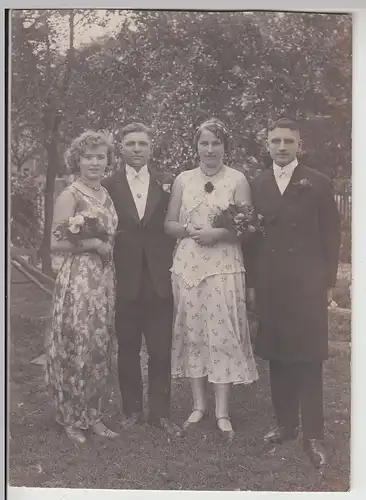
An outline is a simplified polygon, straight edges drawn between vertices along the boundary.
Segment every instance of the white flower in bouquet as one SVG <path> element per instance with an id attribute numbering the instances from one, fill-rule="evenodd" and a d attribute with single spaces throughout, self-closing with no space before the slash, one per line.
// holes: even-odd
<path id="1" fill-rule="evenodd" d="M 238 221 L 243 220 L 245 220 L 245 214 L 241 213 L 237 214 L 234 218 L 234 220 Z"/>
<path id="2" fill-rule="evenodd" d="M 81 228 L 81 226 L 80 225 L 72 224 L 69 227 L 69 231 L 74 234 L 76 234 L 80 232 Z"/>
<path id="3" fill-rule="evenodd" d="M 95 208 L 91 208 L 91 209 L 87 211 L 83 211 L 81 215 L 85 218 L 93 219 L 97 219 L 98 217 L 98 210 Z"/>
<path id="4" fill-rule="evenodd" d="M 84 224 L 84 216 L 80 214 L 77 215 L 73 217 L 70 217 L 68 223 L 69 221 L 70 226 L 80 226 Z"/>

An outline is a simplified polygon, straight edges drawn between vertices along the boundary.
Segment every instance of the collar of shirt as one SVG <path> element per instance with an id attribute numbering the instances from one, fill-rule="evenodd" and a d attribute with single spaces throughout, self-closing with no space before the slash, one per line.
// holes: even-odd
<path id="1" fill-rule="evenodd" d="M 273 168 L 274 174 L 276 179 L 283 178 L 291 178 L 292 175 L 295 169 L 298 165 L 298 161 L 296 157 L 292 162 L 283 167 L 281 167 L 273 163 Z"/>
<path id="2" fill-rule="evenodd" d="M 150 177 L 147 165 L 143 166 L 137 173 L 136 169 L 126 164 L 126 174 L 128 181 L 137 179 L 145 183 L 149 182 Z"/>

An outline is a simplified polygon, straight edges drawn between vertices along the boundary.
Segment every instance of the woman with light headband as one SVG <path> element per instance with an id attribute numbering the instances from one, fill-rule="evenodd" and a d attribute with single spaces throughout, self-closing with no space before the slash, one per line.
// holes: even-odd
<path id="1" fill-rule="evenodd" d="M 175 180 L 165 225 L 167 233 L 178 239 L 172 269 L 172 280 L 175 308 L 172 354 L 172 377 L 190 377 L 193 397 L 193 410 L 183 425 L 185 430 L 199 423 L 207 412 L 207 381 L 214 385 L 216 406 L 215 411 L 217 426 L 227 441 L 232 442 L 235 435 L 229 416 L 229 389 L 232 384 L 249 384 L 258 378 L 250 340 L 245 301 L 245 270 L 239 239 L 227 229 L 212 227 L 212 218 L 231 204 L 239 204 L 251 201 L 249 184 L 242 173 L 227 166 L 223 161 L 229 142 L 229 135 L 225 125 L 217 119 L 211 119 L 201 124 L 195 133 L 194 142 L 200 162 L 197 168 L 180 174 Z"/>

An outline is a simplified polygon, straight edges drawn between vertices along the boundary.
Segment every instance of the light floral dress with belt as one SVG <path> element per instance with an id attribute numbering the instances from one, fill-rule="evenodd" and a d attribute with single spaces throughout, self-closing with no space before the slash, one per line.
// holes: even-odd
<path id="1" fill-rule="evenodd" d="M 111 355 L 114 320 L 115 286 L 114 267 L 112 259 L 107 263 L 103 263 L 99 255 L 94 252 L 86 252 L 79 254 L 67 254 L 57 276 L 54 290 L 52 326 L 46 337 L 46 379 L 56 411 L 56 420 L 61 424 L 83 429 L 89 428 L 101 419 L 104 399 L 108 397 L 110 389 Z M 117 227 L 118 219 L 112 200 L 104 188 L 106 196 L 103 204 L 90 195 L 90 192 L 77 181 L 67 188 L 74 196 L 76 205 L 75 215 L 81 212 L 92 212 L 99 220 L 102 226 L 109 234 L 112 241 Z"/>
<path id="2" fill-rule="evenodd" d="M 171 272 L 175 307 L 172 346 L 172 377 L 208 377 L 209 382 L 218 383 L 248 384 L 256 380 L 258 375 L 252 349 L 246 310 L 245 293 L 245 271 L 240 243 L 218 242 L 211 246 L 201 246 L 191 238 L 187 237 L 178 241 L 175 251 Z M 183 190 L 179 222 L 202 226 L 212 223 L 212 218 L 234 201 L 236 186 L 243 174 L 231 168 L 224 166 L 218 174 L 210 179 L 215 188 L 210 194 L 203 189 L 207 180 L 200 168 L 180 173 Z"/>

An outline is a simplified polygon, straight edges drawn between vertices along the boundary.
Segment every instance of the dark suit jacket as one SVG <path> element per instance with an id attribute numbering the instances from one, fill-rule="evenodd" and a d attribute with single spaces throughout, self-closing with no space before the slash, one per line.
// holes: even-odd
<path id="1" fill-rule="evenodd" d="M 259 213 L 263 214 L 266 234 L 254 240 L 250 246 L 250 251 L 246 250 L 248 275 L 247 280 L 248 286 L 254 285 L 260 321 L 256 344 L 256 353 L 262 358 L 289 361 L 313 361 L 326 359 L 328 355 L 328 339 L 327 288 L 335 285 L 336 281 L 340 244 L 340 223 L 339 214 L 328 178 L 315 170 L 299 165 L 295 170 L 291 180 L 283 196 L 279 191 L 272 169 L 268 169 L 259 175 L 252 183 L 252 191 L 253 203 Z M 297 184 L 303 179 L 303 187 Z"/>
<path id="2" fill-rule="evenodd" d="M 171 281 L 170 268 L 172 264 L 172 255 L 175 241 L 164 233 L 164 223 L 169 201 L 169 193 L 165 192 L 150 171 L 150 181 L 144 218 L 140 221 L 138 214 L 128 182 L 124 167 L 103 182 L 113 201 L 119 219 L 114 249 L 114 257 L 117 281 L 117 299 L 136 299 L 141 285 L 142 274 L 144 270 L 144 260 L 147 265 L 157 294 L 163 298 L 171 298 Z"/>

